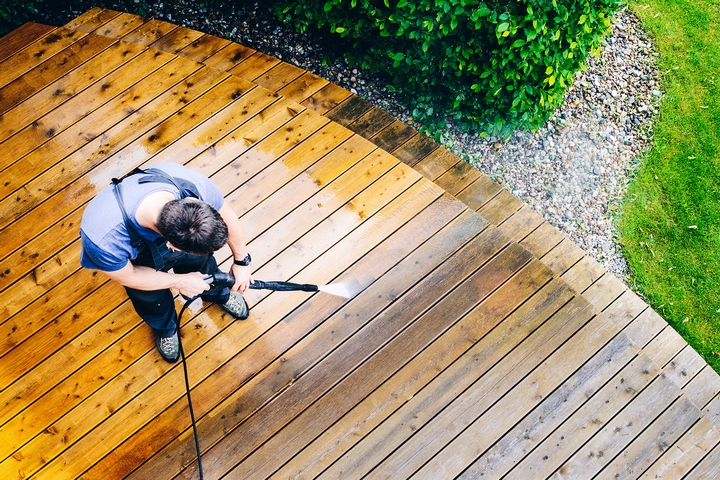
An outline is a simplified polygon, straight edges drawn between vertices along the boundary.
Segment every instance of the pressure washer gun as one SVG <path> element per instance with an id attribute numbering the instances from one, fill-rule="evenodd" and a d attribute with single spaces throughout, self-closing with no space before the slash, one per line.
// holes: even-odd
<path id="1" fill-rule="evenodd" d="M 254 280 L 249 286 L 249 288 L 259 290 L 261 289 L 277 291 L 301 291 L 312 292 L 320 290 L 317 285 L 307 284 L 302 284 L 278 281 L 268 281 Z M 230 274 L 219 271 L 204 278 L 205 281 L 212 287 L 232 287 L 235 283 L 235 277 Z"/>

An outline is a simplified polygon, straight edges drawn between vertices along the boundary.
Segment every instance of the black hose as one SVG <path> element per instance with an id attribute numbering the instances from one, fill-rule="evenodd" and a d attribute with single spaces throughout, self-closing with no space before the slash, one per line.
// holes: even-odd
<path id="1" fill-rule="evenodd" d="M 176 319 L 177 324 L 176 324 L 179 346 L 182 362 L 186 391 L 194 436 L 197 458 L 198 462 L 199 476 L 200 480 L 204 480 L 201 458 L 201 452 L 199 442 L 199 437 L 197 429 L 191 397 L 188 373 L 184 351 L 181 340 L 180 331 L 180 320 L 182 315 L 190 304 L 201 296 L 198 295 L 187 300 Z"/>

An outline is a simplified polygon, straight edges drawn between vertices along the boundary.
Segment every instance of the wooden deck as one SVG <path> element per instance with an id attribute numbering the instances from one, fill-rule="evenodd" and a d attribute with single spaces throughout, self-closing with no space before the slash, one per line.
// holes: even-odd
<path id="1" fill-rule="evenodd" d="M 314 283 L 345 282 L 354 289 L 350 300 L 319 293 L 250 291 L 251 317 L 235 322 L 214 305 L 199 307 L 184 319 L 183 332 L 206 478 L 392 478 L 442 479 L 459 478 L 720 478 L 720 377 L 648 306 L 521 201 L 426 137 L 336 85 L 247 47 L 171 24 L 95 8 L 62 28 L 29 23 L 0 39 L 0 226 L 4 240 L 0 245 L 0 478 L 168 479 L 198 477 L 181 365 L 169 365 L 158 356 L 150 330 L 138 319 L 121 288 L 95 272 L 79 269 L 78 226 L 85 204 L 115 176 L 158 161 L 181 162 L 208 175 L 222 189 L 247 231 L 257 279 Z M 216 254 L 226 264 L 229 250 Z"/>

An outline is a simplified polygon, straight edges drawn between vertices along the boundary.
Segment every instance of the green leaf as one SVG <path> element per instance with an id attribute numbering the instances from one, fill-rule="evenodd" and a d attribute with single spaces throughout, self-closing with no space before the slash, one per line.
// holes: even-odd
<path id="1" fill-rule="evenodd" d="M 545 71 L 545 74 L 548 75 L 552 74 L 554 70 L 552 66 L 548 66 Z"/>
<path id="2" fill-rule="evenodd" d="M 509 27 L 509 23 L 507 22 L 503 22 L 497 26 L 496 33 L 501 34 L 506 31 L 507 31 Z"/>
<path id="3" fill-rule="evenodd" d="M 579 18 L 579 19 L 578 23 L 582 25 L 583 24 L 586 22 L 587 18 L 587 16 L 585 15 L 581 15 Z"/>
<path id="4" fill-rule="evenodd" d="M 477 18 L 473 19 L 476 20 L 479 18 L 484 17 L 490 15 L 491 11 L 488 7 L 483 4 L 474 12 L 473 16 Z"/>
<path id="5" fill-rule="evenodd" d="M 335 27 L 335 32 L 337 33 L 341 33 L 345 32 L 346 29 L 343 27 Z"/>
<path id="6" fill-rule="evenodd" d="M 512 43 L 512 48 L 517 48 L 522 46 L 525 45 L 526 41 L 522 39 L 519 39 Z"/>

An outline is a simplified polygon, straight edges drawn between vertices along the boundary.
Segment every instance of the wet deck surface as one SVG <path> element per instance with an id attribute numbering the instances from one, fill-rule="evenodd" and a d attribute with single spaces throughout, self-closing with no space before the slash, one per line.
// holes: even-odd
<path id="1" fill-rule="evenodd" d="M 255 279 L 344 284 L 352 291 L 349 300 L 321 293 L 249 291 L 250 319 L 236 322 L 215 305 L 197 306 L 182 327 L 206 478 L 711 478 L 720 475 L 720 379 L 690 347 L 635 295 L 513 195 L 403 123 L 328 81 L 249 48 L 172 24 L 95 8 L 62 28 L 28 24 L 0 39 L 0 166 L 2 170 L 0 271 L 0 478 L 198 478 L 181 364 L 169 365 L 158 356 L 150 330 L 135 314 L 122 289 L 95 272 L 80 269 L 78 227 L 85 204 L 114 177 L 159 161 L 177 161 L 206 174 L 221 188 L 247 231 Z M 229 249 L 216 253 L 220 263 L 228 264 Z"/>

